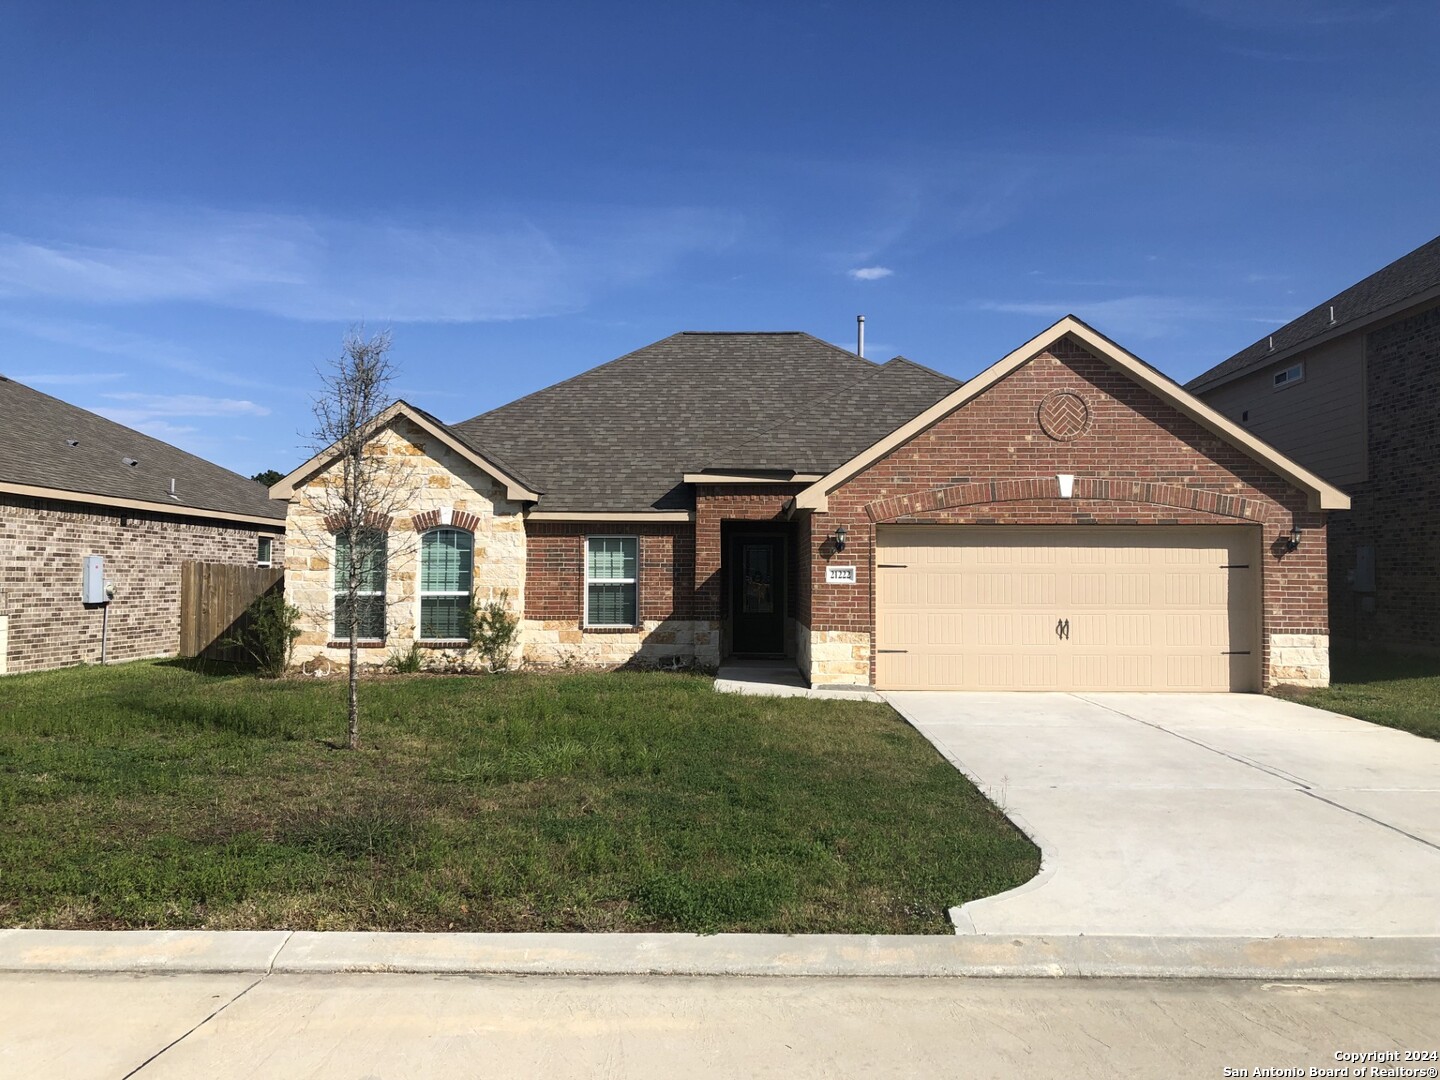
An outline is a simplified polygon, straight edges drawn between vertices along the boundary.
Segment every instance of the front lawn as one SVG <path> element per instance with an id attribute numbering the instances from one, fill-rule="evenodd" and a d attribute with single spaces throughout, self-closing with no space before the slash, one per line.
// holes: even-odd
<path id="1" fill-rule="evenodd" d="M 1312 706 L 1407 731 L 1433 739 L 1440 739 L 1440 658 L 1405 656 L 1381 652 L 1337 651 L 1332 656 L 1332 685 L 1322 689 L 1281 688 L 1277 693 Z"/>
<path id="2" fill-rule="evenodd" d="M 243 675 L 203 674 L 174 661 L 12 676 L 0 681 L 0 925 L 75 928 L 165 927 L 424 930 L 611 930 L 946 933 L 945 908 L 1021 884 L 1039 869 L 1036 849 L 951 766 L 885 705 L 720 695 L 700 676 L 640 673 L 387 678 L 362 685 L 362 751 L 333 749 L 344 740 L 343 679 L 267 681 Z"/>

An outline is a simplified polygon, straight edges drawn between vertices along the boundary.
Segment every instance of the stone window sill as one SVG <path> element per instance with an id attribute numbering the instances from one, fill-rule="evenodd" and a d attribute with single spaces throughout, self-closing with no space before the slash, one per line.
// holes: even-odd
<path id="1" fill-rule="evenodd" d="M 384 639 L 360 639 L 357 643 L 358 649 L 367 649 L 384 648 L 386 643 Z M 333 649 L 347 649 L 351 646 L 349 639 L 337 639 L 328 641 L 326 647 Z"/>
<path id="2" fill-rule="evenodd" d="M 464 639 L 423 639 L 415 642 L 416 646 L 422 649 L 451 650 L 463 650 L 471 648 L 471 643 Z"/>
<path id="3" fill-rule="evenodd" d="M 585 633 L 634 633 L 644 630 L 643 625 L 582 625 L 581 630 Z"/>

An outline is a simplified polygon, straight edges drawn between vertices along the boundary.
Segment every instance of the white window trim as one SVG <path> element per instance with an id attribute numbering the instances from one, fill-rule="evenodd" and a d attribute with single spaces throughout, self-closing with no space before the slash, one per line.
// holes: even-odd
<path id="1" fill-rule="evenodd" d="M 340 534 L 335 534 L 332 546 L 332 567 L 330 575 L 332 594 L 329 618 L 332 635 L 329 640 L 340 642 L 349 642 L 349 638 L 336 633 L 336 614 L 339 600 L 345 592 L 335 584 L 335 571 L 338 567 L 338 553 Z M 389 577 L 388 570 L 389 566 L 388 533 L 382 533 L 385 543 L 385 572 L 382 582 L 382 589 L 376 590 L 356 589 L 356 597 L 379 596 L 384 600 L 387 596 Z M 382 633 L 379 637 L 359 637 L 356 641 L 384 643 L 388 637 L 388 600 L 384 605 Z"/>
<path id="2" fill-rule="evenodd" d="M 638 584 L 641 571 L 641 545 L 639 536 L 630 534 L 589 534 L 584 537 L 583 556 L 584 569 L 583 624 L 584 629 L 603 629 L 632 628 L 639 625 L 641 620 L 640 597 Z M 635 576 L 631 578 L 591 578 L 590 571 L 589 545 L 591 540 L 606 540 L 611 539 L 635 541 Z M 633 585 L 635 589 L 635 623 L 609 623 L 599 624 L 591 621 L 589 588 L 592 584 L 611 585 Z"/>
<path id="3" fill-rule="evenodd" d="M 420 535 L 420 546 L 418 558 L 417 602 L 415 630 L 417 635 L 416 639 L 421 645 L 462 639 L 457 638 L 431 638 L 420 636 L 423 625 L 423 601 L 428 598 L 463 597 L 468 600 L 472 598 L 474 575 L 474 552 L 475 538 L 474 533 L 442 521 L 439 525 L 423 531 Z M 468 534 L 471 539 L 471 564 L 470 573 L 472 584 L 472 590 L 441 591 L 429 591 L 424 588 L 424 535 L 440 531 L 448 531 Z"/>
<path id="4" fill-rule="evenodd" d="M 1303 360 L 1290 365 L 1272 374 L 1272 389 L 1277 390 L 1285 389 L 1302 382 L 1305 380 L 1305 365 Z M 1294 376 L 1290 376 L 1290 372 L 1297 372 Z M 1286 376 L 1280 382 L 1281 376 Z"/>
<path id="5" fill-rule="evenodd" d="M 260 568 L 271 568 L 273 565 L 273 547 L 274 541 L 273 537 L 259 536 L 257 538 L 256 566 Z M 267 543 L 270 557 L 263 560 L 259 557 L 259 549 L 261 543 Z"/>

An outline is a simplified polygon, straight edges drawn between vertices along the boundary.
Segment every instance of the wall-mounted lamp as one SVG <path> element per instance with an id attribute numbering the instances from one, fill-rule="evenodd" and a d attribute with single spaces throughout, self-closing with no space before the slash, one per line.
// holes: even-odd
<path id="1" fill-rule="evenodd" d="M 1299 548 L 1301 535 L 1299 527 L 1293 525 L 1288 535 L 1284 538 L 1285 548 L 1286 552 L 1292 552 Z"/>
<path id="2" fill-rule="evenodd" d="M 847 527 L 843 524 L 837 527 L 834 537 L 834 547 L 837 552 L 842 552 L 845 550 L 847 537 Z"/>

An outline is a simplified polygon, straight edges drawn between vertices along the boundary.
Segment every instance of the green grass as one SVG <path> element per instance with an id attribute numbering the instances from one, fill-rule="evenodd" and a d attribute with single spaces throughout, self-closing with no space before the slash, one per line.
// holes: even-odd
<path id="1" fill-rule="evenodd" d="M 1038 852 L 1008 821 L 889 708 L 878 704 L 721 696 L 704 677 L 650 673 L 384 678 L 362 685 L 362 751 L 334 749 L 344 739 L 343 681 L 204 674 L 179 663 L 143 663 L 8 677 L 0 685 L 0 925 L 91 928 L 164 927 L 426 930 L 611 930 L 944 933 L 946 907 L 1015 886 L 1037 872 Z"/>
<path id="2" fill-rule="evenodd" d="M 1381 652 L 1337 651 L 1332 657 L 1332 686 L 1320 689 L 1282 688 L 1278 693 L 1309 705 L 1440 740 L 1440 658 L 1407 656 Z"/>

